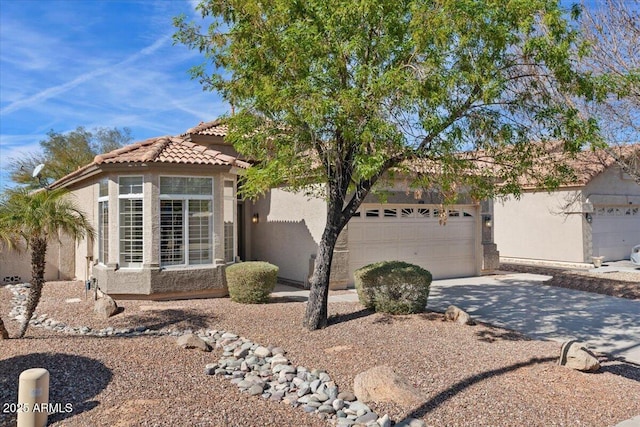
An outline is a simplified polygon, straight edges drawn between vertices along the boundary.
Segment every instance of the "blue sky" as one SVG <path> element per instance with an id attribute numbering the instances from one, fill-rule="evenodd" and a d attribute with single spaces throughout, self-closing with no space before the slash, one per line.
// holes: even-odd
<path id="1" fill-rule="evenodd" d="M 23 153 L 37 150 L 49 130 L 64 133 L 81 126 L 91 129 L 95 127 L 130 127 L 135 141 L 155 136 L 178 134 L 202 121 L 212 120 L 229 111 L 229 106 L 215 93 L 203 91 L 199 83 L 188 76 L 188 69 L 202 61 L 202 55 L 181 45 L 174 45 L 171 37 L 175 30 L 171 19 L 181 13 L 193 18 L 200 17 L 195 10 L 196 0 L 0 0 L 0 190 L 10 184 L 6 168 L 10 159 Z M 572 0 L 563 0 L 564 5 L 572 4 Z"/>
<path id="2" fill-rule="evenodd" d="M 6 169 L 9 159 L 27 151 L 36 151 L 49 130 L 65 133 L 81 125 L 89 129 L 96 127 L 130 127 L 135 141 L 155 136 L 178 134 L 202 121 L 211 120 L 229 111 L 229 107 L 213 92 L 204 92 L 197 81 L 190 78 L 188 69 L 202 61 L 202 55 L 181 45 L 174 45 L 171 36 L 175 31 L 171 19 L 181 13 L 194 18 L 199 16 L 194 8 L 196 0 L 0 0 L 0 189 L 10 184 Z"/>

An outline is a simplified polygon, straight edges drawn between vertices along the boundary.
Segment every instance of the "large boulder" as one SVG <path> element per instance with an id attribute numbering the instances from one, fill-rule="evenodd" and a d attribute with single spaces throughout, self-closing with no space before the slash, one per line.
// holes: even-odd
<path id="1" fill-rule="evenodd" d="M 211 346 L 205 341 L 196 335 L 194 334 L 185 334 L 180 336 L 177 340 L 177 345 L 178 345 L 186 349 L 198 349 L 202 351 L 209 352 L 212 350 Z"/>
<path id="2" fill-rule="evenodd" d="M 447 321 L 452 321 L 464 325 L 471 325 L 475 324 L 470 315 L 463 310 L 458 307 L 454 305 L 450 305 L 447 309 L 443 318 Z"/>
<path id="3" fill-rule="evenodd" d="M 408 406 L 414 406 L 422 403 L 424 399 L 419 390 L 412 386 L 405 379 L 400 376 L 389 366 L 377 366 L 358 374 L 354 380 L 354 393 L 358 400 L 365 402 L 392 402 Z"/>
<path id="4" fill-rule="evenodd" d="M 103 294 L 103 296 L 96 300 L 94 307 L 94 313 L 101 319 L 105 320 L 114 315 L 118 312 L 118 307 L 115 301 L 109 295 Z"/>
<path id="5" fill-rule="evenodd" d="M 600 369 L 600 363 L 594 354 L 586 348 L 584 344 L 576 341 L 569 341 L 564 343 L 561 348 L 561 356 L 559 362 L 560 366 L 565 366 L 573 369 L 588 372 L 594 372 Z"/>

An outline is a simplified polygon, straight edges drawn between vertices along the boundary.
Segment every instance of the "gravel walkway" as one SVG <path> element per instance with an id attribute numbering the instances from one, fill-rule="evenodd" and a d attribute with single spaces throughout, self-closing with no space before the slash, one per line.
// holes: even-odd
<path id="1" fill-rule="evenodd" d="M 104 322 L 92 317 L 92 299 L 84 300 L 83 284 L 74 282 L 47 282 L 38 312 L 72 326 L 164 329 L 221 329 L 235 332 L 261 344 L 283 347 L 294 364 L 326 370 L 342 391 L 350 391 L 356 374 L 376 365 L 390 365 L 425 394 L 424 403 L 414 408 L 390 404 L 372 404 L 372 409 L 397 421 L 411 415 L 431 426 L 611 426 L 640 413 L 640 366 L 605 360 L 599 374 L 585 374 L 556 365 L 560 345 L 552 342 L 530 340 L 516 333 L 485 325 L 467 326 L 443 322 L 439 313 L 404 316 L 388 316 L 367 312 L 358 303 L 331 303 L 332 324 L 322 331 L 309 332 L 300 326 L 305 304 L 279 299 L 264 305 L 240 305 L 226 298 L 170 302 L 118 301 L 125 311 Z M 0 403 L 16 402 L 18 374 L 26 368 L 40 366 L 50 370 L 52 377 L 51 403 L 73 403 L 73 412 L 53 415 L 51 426 L 119 426 L 140 425 L 163 426 L 193 425 L 206 426 L 327 426 L 327 422 L 285 405 L 242 394 L 235 385 L 220 377 L 203 375 L 203 367 L 220 359 L 220 350 L 209 353 L 185 350 L 177 346 L 174 337 L 91 337 L 70 335 L 39 328 L 29 328 L 25 339 L 0 341 Z M 18 332 L 18 323 L 8 320 L 11 292 L 0 286 L 0 311 L 12 336 Z M 15 414 L 0 412 L 0 425 L 12 425 Z"/>

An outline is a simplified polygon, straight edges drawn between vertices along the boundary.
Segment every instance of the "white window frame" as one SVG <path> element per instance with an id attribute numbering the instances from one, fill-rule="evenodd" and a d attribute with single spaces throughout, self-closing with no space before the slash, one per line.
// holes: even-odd
<path id="1" fill-rule="evenodd" d="M 145 222 L 144 213 L 144 184 L 145 186 L 144 176 L 140 175 L 123 175 L 118 177 L 118 235 L 119 239 L 118 250 L 118 263 L 120 268 L 129 269 L 137 269 L 141 268 L 144 261 L 144 250 L 145 246 L 144 231 Z M 142 224 L 140 225 L 142 238 L 141 237 L 142 244 L 140 252 L 141 254 L 141 261 L 134 263 L 125 263 L 122 258 L 122 239 L 121 208 L 121 200 L 141 200 L 141 208 Z M 142 193 L 136 193 L 120 194 L 120 187 L 122 178 L 140 178 L 142 185 Z"/>
<path id="2" fill-rule="evenodd" d="M 104 178 L 98 182 L 98 263 L 104 265 L 108 264 L 109 252 L 109 185 L 109 178 Z M 106 182 L 107 194 L 103 196 L 100 192 L 101 188 L 99 187 Z M 103 229 L 103 221 L 105 217 L 104 207 L 106 206 L 106 230 Z M 104 239 L 106 234 L 106 240 Z M 103 255 L 107 255 L 104 258 Z"/>
<path id="3" fill-rule="evenodd" d="M 215 265 L 215 254 L 214 221 L 213 216 L 214 210 L 214 197 L 215 179 L 211 177 L 180 175 L 163 175 L 158 177 L 158 187 L 160 210 L 160 224 L 157 232 L 162 233 L 161 224 L 161 218 L 162 214 L 161 205 L 162 201 L 171 200 L 178 200 L 183 202 L 183 222 L 182 226 L 183 242 L 183 258 L 184 262 L 181 264 L 163 264 L 162 259 L 162 239 L 160 234 L 158 241 L 158 256 L 161 268 L 169 269 L 179 267 L 205 267 Z M 209 239 L 211 260 L 209 263 L 197 264 L 191 263 L 189 255 L 190 246 L 189 229 L 189 201 L 194 201 L 199 200 L 210 201 L 211 207 L 209 219 L 209 228 L 210 232 Z M 190 178 L 207 179 L 211 181 L 211 195 L 184 194 L 162 194 L 162 178 Z"/>
<path id="4" fill-rule="evenodd" d="M 234 263 L 237 255 L 237 215 L 236 211 L 237 207 L 237 197 L 236 180 L 228 178 L 224 178 L 223 181 L 223 203 L 222 210 L 223 232 L 223 237 L 224 247 L 223 251 L 226 264 L 227 263 Z M 225 203 L 231 203 L 232 209 L 232 216 L 233 226 L 231 239 L 232 251 L 231 259 L 227 260 L 227 245 L 228 241 L 225 228 L 224 230 L 225 214 Z M 232 190 L 232 196 L 227 196 L 224 194 L 225 184 L 230 181 Z"/>

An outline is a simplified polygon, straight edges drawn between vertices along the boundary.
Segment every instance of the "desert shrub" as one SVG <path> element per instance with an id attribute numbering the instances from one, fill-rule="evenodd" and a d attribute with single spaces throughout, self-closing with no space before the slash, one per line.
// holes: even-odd
<path id="1" fill-rule="evenodd" d="M 266 262 L 242 262 L 230 266 L 226 268 L 226 272 L 227 284 L 231 300 L 235 302 L 244 303 L 264 303 L 268 302 L 270 294 L 276 285 L 279 268 L 276 266 Z"/>
<path id="2" fill-rule="evenodd" d="M 364 266 L 354 272 L 356 288 L 360 302 L 366 307 L 375 311 L 393 314 L 407 314 L 423 312 L 426 307 L 432 276 L 430 272 L 416 265 L 398 261 L 384 261 Z"/>

